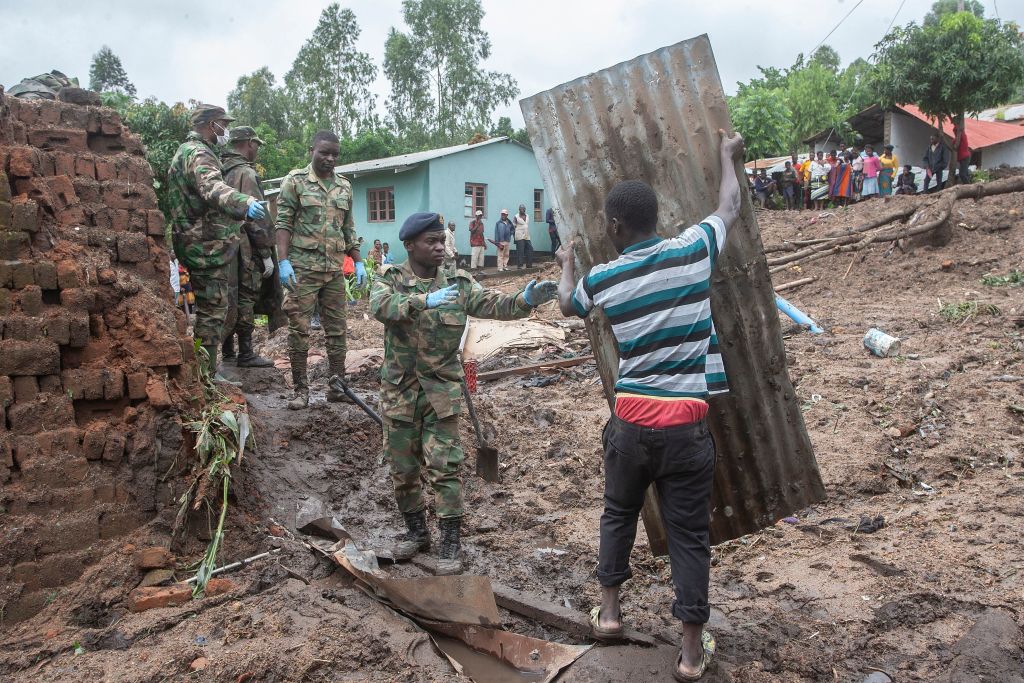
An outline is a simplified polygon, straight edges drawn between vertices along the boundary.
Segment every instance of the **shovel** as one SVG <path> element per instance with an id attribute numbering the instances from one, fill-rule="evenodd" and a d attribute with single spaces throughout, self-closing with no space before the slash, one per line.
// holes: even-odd
<path id="1" fill-rule="evenodd" d="M 342 392 L 357 405 L 382 428 L 383 427 L 382 418 L 360 398 L 345 384 L 341 378 L 336 375 L 332 375 L 328 382 L 329 387 L 334 390 Z"/>
<path id="2" fill-rule="evenodd" d="M 464 379 L 462 385 L 462 391 L 465 398 L 470 418 L 473 424 L 478 444 L 476 462 L 476 474 L 487 482 L 499 482 L 499 455 L 497 449 L 491 446 L 484 440 L 469 390 Z"/>

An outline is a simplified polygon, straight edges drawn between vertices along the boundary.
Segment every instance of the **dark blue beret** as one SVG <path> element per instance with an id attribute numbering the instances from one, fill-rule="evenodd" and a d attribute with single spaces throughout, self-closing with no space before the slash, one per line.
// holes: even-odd
<path id="1" fill-rule="evenodd" d="M 423 232 L 436 230 L 440 231 L 444 230 L 444 225 L 441 217 L 438 213 L 432 212 L 418 212 L 409 216 L 404 222 L 399 234 L 399 240 L 404 241 L 414 239 Z"/>

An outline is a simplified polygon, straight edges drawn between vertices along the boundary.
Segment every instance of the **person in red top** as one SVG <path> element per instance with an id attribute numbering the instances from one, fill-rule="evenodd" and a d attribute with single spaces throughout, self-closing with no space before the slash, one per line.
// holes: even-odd
<path id="1" fill-rule="evenodd" d="M 483 213 L 480 209 L 475 212 L 475 219 L 469 223 L 471 254 L 471 270 L 483 269 L 486 249 L 485 230 L 482 219 Z"/>
<path id="2" fill-rule="evenodd" d="M 968 144 L 968 139 L 966 130 L 955 124 L 954 129 L 955 137 L 954 146 L 957 151 L 958 174 L 959 182 L 965 184 L 971 182 L 971 175 L 968 167 L 971 159 L 971 151 Z"/>

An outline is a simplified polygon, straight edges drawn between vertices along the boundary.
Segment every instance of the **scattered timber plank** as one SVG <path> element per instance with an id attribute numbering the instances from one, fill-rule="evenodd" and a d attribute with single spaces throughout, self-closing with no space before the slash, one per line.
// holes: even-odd
<path id="1" fill-rule="evenodd" d="M 777 286 L 774 288 L 776 292 L 784 291 L 790 289 L 814 282 L 818 279 L 817 276 L 811 276 L 782 284 Z"/>
<path id="2" fill-rule="evenodd" d="M 484 381 L 500 379 L 508 376 L 529 374 L 533 372 L 554 369 L 570 367 L 582 364 L 586 362 L 595 360 L 593 355 L 586 355 L 573 358 L 553 361 L 547 361 L 528 365 L 502 369 L 479 373 L 477 377 L 478 381 Z"/>
<path id="3" fill-rule="evenodd" d="M 591 629 L 588 615 L 556 604 L 537 596 L 514 589 L 492 581 L 492 587 L 497 605 L 501 607 L 579 638 L 590 638 Z M 658 642 L 652 637 L 627 627 L 623 634 L 623 641 L 653 647 Z"/>

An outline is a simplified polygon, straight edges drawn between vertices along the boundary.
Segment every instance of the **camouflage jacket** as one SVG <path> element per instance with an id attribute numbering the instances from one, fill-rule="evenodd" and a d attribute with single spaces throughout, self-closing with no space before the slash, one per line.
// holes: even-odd
<path id="1" fill-rule="evenodd" d="M 412 421 L 418 392 L 424 392 L 440 419 L 461 413 L 461 384 L 463 372 L 459 356 L 460 344 L 468 316 L 490 319 L 508 320 L 527 317 L 531 310 L 520 293 L 507 295 L 493 289 L 485 289 L 463 270 L 457 270 L 453 276 L 446 276 L 440 267 L 434 281 L 421 279 L 413 273 L 409 263 L 384 266 L 372 285 L 370 312 L 385 325 L 385 341 L 380 398 L 383 415 L 393 420 Z M 459 297 L 454 305 L 426 310 L 426 294 L 450 285 L 458 283 Z"/>
<path id="2" fill-rule="evenodd" d="M 238 219 L 245 217 L 249 196 L 234 189 L 224 181 L 221 164 L 212 147 L 195 132 L 190 132 L 185 142 L 180 145 L 173 158 L 168 173 L 168 200 L 170 207 L 171 234 L 175 253 L 185 267 L 202 269 L 221 266 L 231 261 L 238 249 L 240 229 Z"/>
<path id="3" fill-rule="evenodd" d="M 255 167 L 242 155 L 232 150 L 227 150 L 221 153 L 221 159 L 224 179 L 226 183 L 244 194 L 255 197 L 262 202 L 265 198 Z M 269 250 L 274 244 L 274 229 L 272 220 L 269 216 L 258 221 L 244 220 L 240 225 L 245 232 L 253 248 L 265 252 Z"/>
<path id="4" fill-rule="evenodd" d="M 318 272 L 341 271 L 347 252 L 359 246 L 351 211 L 352 205 L 352 188 L 350 182 L 340 174 L 335 173 L 333 185 L 329 190 L 318 177 L 310 164 L 303 168 L 292 170 L 281 183 L 275 228 L 291 232 L 288 258 L 296 270 L 303 269 Z"/>

